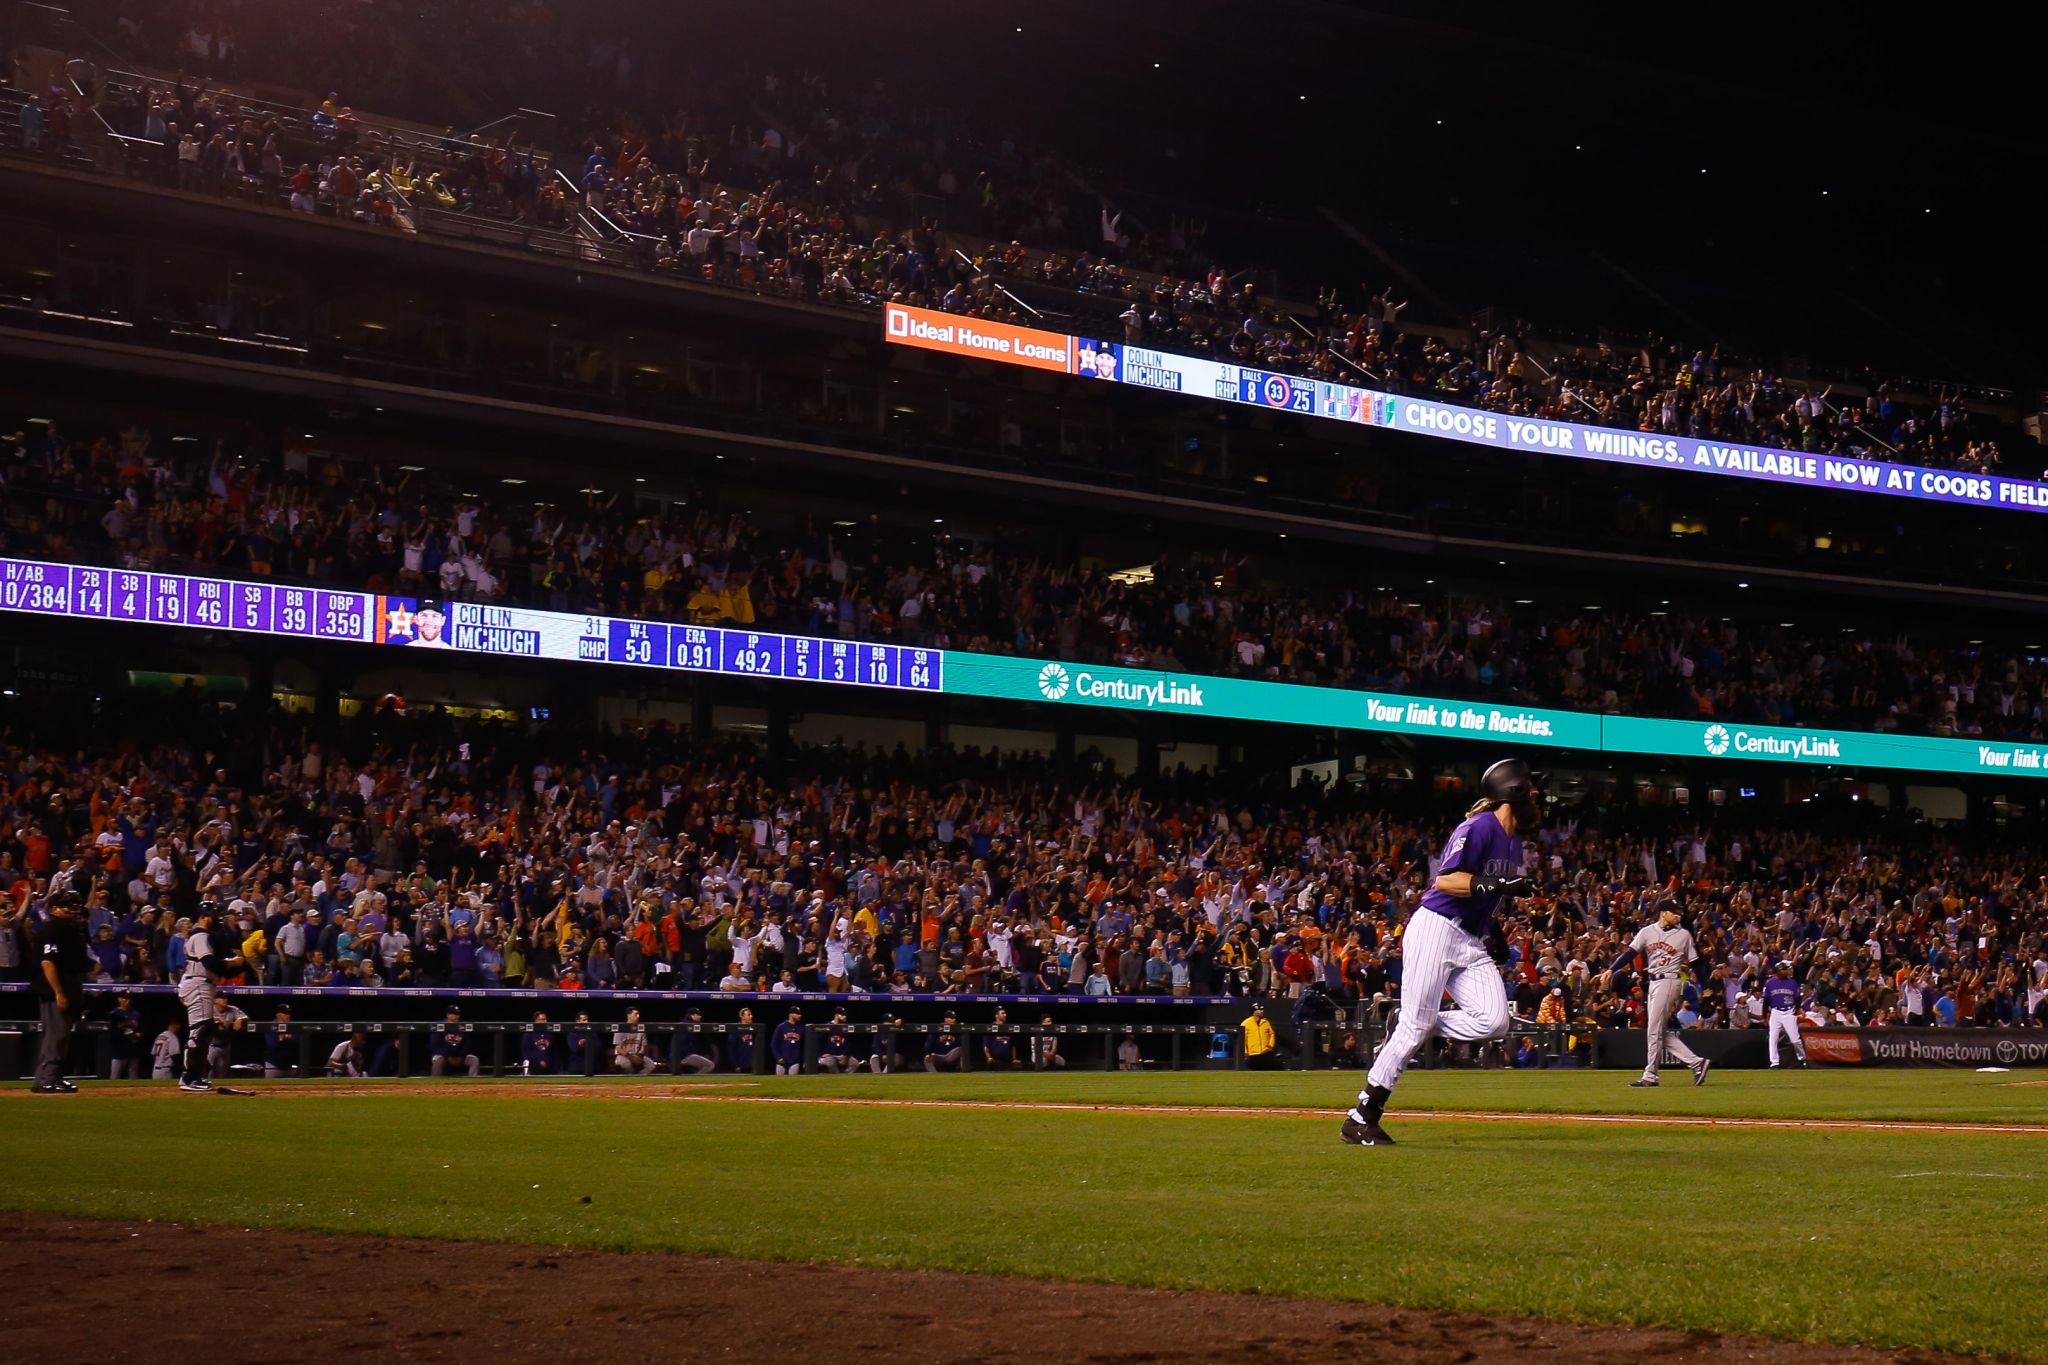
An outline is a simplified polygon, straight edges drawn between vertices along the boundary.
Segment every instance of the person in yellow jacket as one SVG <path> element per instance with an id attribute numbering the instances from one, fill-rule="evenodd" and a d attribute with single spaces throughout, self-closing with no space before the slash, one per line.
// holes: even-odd
<path id="1" fill-rule="evenodd" d="M 259 923 L 243 940 L 242 949 L 243 960 L 248 966 L 249 980 L 253 983 L 261 982 L 263 971 L 270 949 L 270 937 Z"/>
<path id="2" fill-rule="evenodd" d="M 1273 1069 L 1279 1061 L 1276 1053 L 1277 1040 L 1273 1026 L 1266 1016 L 1264 1004 L 1254 1004 L 1252 1014 L 1243 1022 L 1244 1050 L 1247 1066 L 1259 1069 Z"/>
<path id="3" fill-rule="evenodd" d="M 870 906 L 863 905 L 854 914 L 852 924 L 854 929 L 865 936 L 870 943 L 880 937 L 879 921 Z"/>

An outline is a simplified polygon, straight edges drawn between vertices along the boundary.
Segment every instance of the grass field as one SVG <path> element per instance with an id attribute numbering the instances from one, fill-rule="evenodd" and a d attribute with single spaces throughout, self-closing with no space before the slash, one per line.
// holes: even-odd
<path id="1" fill-rule="evenodd" d="M 225 1099 L 107 1087 L 71 1100 L 0 1100 L 0 1207 L 32 1211 L 991 1272 L 1480 1310 L 2048 1359 L 2048 1135 L 1795 1128 L 1600 1127 L 1564 1122 L 1389 1121 L 1402 1146 L 1361 1151 L 1337 1143 L 1334 1119 L 1357 1077 L 1325 1074 L 1083 1075 L 856 1078 L 724 1081 L 737 1094 L 1329 1108 L 1327 1117 L 914 1106 L 772 1105 L 630 1099 L 598 1082 L 579 1098 L 505 1095 L 450 1081 L 443 1092 L 328 1093 L 302 1082 L 290 1098 Z M 1408 1108 L 2048 1124 L 2048 1087 L 1966 1072 L 1726 1073 L 1708 1085 L 1637 1092 L 1609 1073 L 1414 1073 L 1399 1097 Z"/>
<path id="2" fill-rule="evenodd" d="M 1672 1069 L 1661 1088 L 1648 1093 L 1628 1088 L 1633 1071 L 1411 1071 L 1403 1080 L 1392 1124 L 1401 1109 L 1481 1110 L 1567 1114 L 1636 1114 L 1702 1117 L 2048 1124 L 2048 1074 L 2032 1085 L 2026 1073 L 1982 1074 L 1961 1070 L 1879 1070 L 1864 1072 L 1726 1070 L 1713 1072 L 1707 1085 L 1695 1088 L 1684 1069 Z M 705 1077 L 702 1081 L 763 1095 L 853 1095 L 926 1100 L 1308 1108 L 1340 1111 L 1351 1103 L 1364 1080 L 1361 1072 L 1244 1072 L 1120 1073 L 1082 1071 L 1070 1073 L 776 1077 Z"/>

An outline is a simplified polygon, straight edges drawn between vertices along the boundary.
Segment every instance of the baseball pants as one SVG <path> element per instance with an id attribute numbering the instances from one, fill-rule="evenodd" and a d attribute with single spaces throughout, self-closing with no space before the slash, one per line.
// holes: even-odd
<path id="1" fill-rule="evenodd" d="M 1654 978 L 1650 984 L 1646 1019 L 1647 1057 L 1642 1079 L 1654 1082 L 1659 1079 L 1659 1069 L 1667 1051 L 1673 1060 L 1688 1067 L 1696 1066 L 1702 1059 L 1684 1043 L 1672 1020 L 1682 1000 L 1682 983 L 1675 977 Z"/>
<path id="2" fill-rule="evenodd" d="M 1780 1032 L 1788 1039 L 1802 1065 L 1807 1059 L 1796 1014 L 1789 1010 L 1772 1010 L 1769 1015 L 1767 1048 L 1769 1065 L 1774 1068 L 1780 1066 Z"/>
<path id="3" fill-rule="evenodd" d="M 53 995 L 40 1000 L 40 1039 L 35 1072 L 35 1084 L 51 1087 L 63 1081 L 81 1008 L 80 989 L 74 986 L 68 992 L 69 1008 L 60 1010 Z"/>
<path id="4" fill-rule="evenodd" d="M 1504 982 L 1483 941 L 1445 915 L 1419 908 L 1411 917 L 1402 940 L 1401 1012 L 1394 1032 L 1380 1050 L 1368 1075 L 1369 1084 L 1393 1090 L 1408 1062 L 1433 1031 L 1453 1041 L 1484 1042 L 1504 1037 L 1508 1028 L 1508 1005 Z M 1441 999 L 1447 990 L 1459 1009 L 1442 1012 Z"/>
<path id="5" fill-rule="evenodd" d="M 209 1055 L 216 1030 L 214 1015 L 215 990 L 212 981 L 203 978 L 188 976 L 178 984 L 178 995 L 188 1011 L 188 1040 L 184 1055 L 182 1079 L 196 1082 L 206 1078 L 210 1064 Z"/>

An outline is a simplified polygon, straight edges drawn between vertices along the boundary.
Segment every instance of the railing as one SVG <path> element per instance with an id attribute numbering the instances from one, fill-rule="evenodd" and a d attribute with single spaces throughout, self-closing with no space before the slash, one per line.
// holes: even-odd
<path id="1" fill-rule="evenodd" d="M 447 1074 L 538 1078 L 634 1074 L 704 1075 L 707 1068 L 682 1060 L 693 1055 L 711 1061 L 710 1071 L 728 1074 L 816 1074 L 834 1071 L 1144 1070 L 1241 1069 L 1245 1064 L 1241 1028 L 1208 1023 L 1018 1023 L 879 1020 L 801 1024 L 801 1039 L 782 1034 L 783 1020 L 612 1022 L 583 1019 L 554 1023 L 355 1020 L 245 1021 L 243 1027 L 215 1032 L 209 1069 L 215 1080 L 249 1077 L 401 1078 Z M 75 1031 L 66 1073 L 105 1078 L 113 1077 L 117 1036 L 106 1021 L 92 1021 Z M 40 1023 L 0 1024 L 0 1045 L 40 1038 Z M 360 1034 L 360 1062 L 331 1066 L 334 1049 Z M 150 1071 L 149 1036 L 129 1043 L 140 1080 Z M 715 1051 L 676 1052 L 678 1034 L 693 1042 L 709 1042 Z M 628 1048 L 624 1063 L 616 1044 L 621 1034 L 643 1039 L 641 1049 Z M 20 1045 L 13 1070 L 32 1060 L 32 1048 Z M 956 1044 L 941 1051 L 933 1042 L 944 1035 Z M 573 1006 L 578 996 L 559 997 L 562 1007 Z M 543 1036 L 550 1041 L 545 1051 L 533 1045 Z"/>
<path id="2" fill-rule="evenodd" d="M 1561 383 L 1555 374 L 1532 355 L 1523 352 L 1524 359 L 1538 370 L 1547 382 L 1558 386 L 1561 391 L 1593 415 L 1597 422 L 1605 421 L 1605 414 L 1581 393 L 1567 382 Z"/>
<path id="3" fill-rule="evenodd" d="M 1411 1070 L 1450 1067 L 1553 1069 L 1594 1065 L 1590 1029 L 1574 1029 L 1569 1024 L 1544 1025 L 1513 1017 L 1504 1038 L 1478 1045 L 1431 1037 L 1408 1064 Z M 1377 1050 L 1387 1037 L 1387 1016 L 1375 1011 L 1357 1019 L 1314 1019 L 1296 1024 L 1292 1059 L 1301 1070 L 1368 1069 Z M 1524 1061 L 1521 1045 L 1525 1039 L 1531 1048 Z"/>
<path id="4" fill-rule="evenodd" d="M 1898 449 L 1859 423 L 1851 428 L 1891 454 L 1895 456 L 1899 454 Z M 1839 423 L 1843 411 L 1835 404 L 1828 400 L 1828 395 L 1832 390 L 1832 386 L 1822 391 L 1818 400 Z"/>
<path id="5" fill-rule="evenodd" d="M 658 248 L 664 239 L 653 235 L 633 231 L 620 225 L 586 199 L 579 215 L 579 221 L 591 221 L 604 243 L 623 252 L 625 263 L 644 269 L 653 268 L 658 259 Z"/>
<path id="6" fill-rule="evenodd" d="M 1335 350 L 1327 350 L 1326 354 L 1355 374 L 1363 377 L 1376 386 L 1385 387 L 1388 381 L 1382 376 L 1363 364 Z M 1284 315 L 1300 334 L 1313 340 L 1319 335 L 1291 311 Z"/>
<path id="7" fill-rule="evenodd" d="M 415 221 L 423 234 L 531 251 L 541 254 L 569 259 L 612 261 L 601 245 L 578 234 L 545 227 L 438 208 L 420 208 L 415 211 Z"/>
<path id="8" fill-rule="evenodd" d="M 509 114 L 475 128 L 469 134 L 470 138 L 482 137 L 489 141 L 505 133 L 504 140 L 509 146 L 510 134 L 524 133 L 527 145 L 541 147 L 554 146 L 558 120 L 556 115 L 522 106 Z"/>
<path id="9" fill-rule="evenodd" d="M 955 257 L 981 278 L 988 281 L 994 290 L 1039 321 L 1045 321 L 1045 315 L 1004 286 L 997 278 L 956 246 L 954 252 Z"/>
<path id="10" fill-rule="evenodd" d="M 394 160 L 403 160 L 419 171 L 452 171 L 485 149 L 485 144 L 469 140 L 483 133 L 461 136 L 434 133 L 394 120 L 356 116 L 352 131 L 352 146 Z M 216 102 L 216 110 L 230 120 L 274 121 L 280 131 L 299 142 L 315 145 L 337 145 L 345 140 L 343 129 L 319 111 L 237 92 L 229 88 L 208 89 Z M 151 89 L 176 89 L 176 79 L 132 70 L 113 69 L 103 73 L 102 92 L 125 92 L 140 97 Z M 518 156 L 532 156 L 543 175 L 552 164 L 548 153 L 530 143 L 519 148 Z M 526 115 L 552 120 L 553 116 L 523 110 L 499 123 L 516 122 Z M 502 144 L 500 149 L 511 155 L 510 147 Z"/>

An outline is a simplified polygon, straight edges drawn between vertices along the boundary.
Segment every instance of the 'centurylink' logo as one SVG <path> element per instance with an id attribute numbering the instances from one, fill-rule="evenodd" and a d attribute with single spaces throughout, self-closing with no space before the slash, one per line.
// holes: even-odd
<path id="1" fill-rule="evenodd" d="M 1164 676 L 1142 679 L 1119 676 L 1103 677 L 1086 670 L 1073 675 L 1065 664 L 1047 661 L 1034 678 L 1040 694 L 1048 701 L 1062 701 L 1072 694 L 1075 699 L 1096 704 L 1138 705 L 1148 709 L 1163 706 L 1199 710 L 1206 706 L 1202 685 L 1197 681 Z"/>
<path id="2" fill-rule="evenodd" d="M 1819 760 L 1838 761 L 1843 758 L 1842 741 L 1839 737 L 1811 734 L 1788 735 L 1755 733 L 1749 730 L 1731 731 L 1724 725 L 1716 723 L 1709 726 L 1702 732 L 1703 747 L 1710 756 L 1720 757 L 1730 752 L 1788 760 Z"/>

